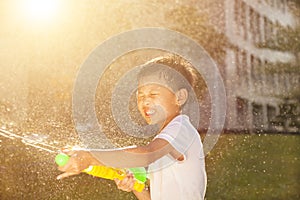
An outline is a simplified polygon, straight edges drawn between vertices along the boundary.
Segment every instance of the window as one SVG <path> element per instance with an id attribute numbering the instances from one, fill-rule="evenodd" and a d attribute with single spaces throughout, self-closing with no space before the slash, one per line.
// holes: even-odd
<path id="1" fill-rule="evenodd" d="M 261 38 L 262 33 L 261 32 L 260 20 L 260 16 L 259 13 L 256 12 L 255 16 L 256 16 L 255 18 L 256 22 L 255 37 L 255 43 L 260 43 L 262 41 Z"/>
<path id="2" fill-rule="evenodd" d="M 265 32 L 264 30 L 265 34 L 265 42 L 267 42 L 271 37 L 273 33 L 273 27 L 272 23 L 268 18 L 264 17 L 264 22 Z"/>
<path id="3" fill-rule="evenodd" d="M 285 13 L 287 8 L 287 0 L 282 0 L 282 1 L 281 5 L 282 3 L 281 9 L 283 13 Z"/>
<path id="4" fill-rule="evenodd" d="M 240 32 L 239 30 L 241 25 L 241 16 L 240 18 L 241 14 L 241 12 L 240 8 L 241 10 L 240 4 L 240 0 L 235 0 L 234 5 L 234 10 L 235 14 L 234 12 L 235 17 L 236 27 L 237 34 L 241 33 Z"/>
<path id="5" fill-rule="evenodd" d="M 242 127 L 245 127 L 245 122 L 247 121 L 248 109 L 248 101 L 245 99 L 238 97 L 236 99 L 236 103 L 237 117 L 238 115 L 237 119 L 238 125 Z"/>
<path id="6" fill-rule="evenodd" d="M 240 17 L 241 25 L 241 36 L 246 40 L 248 36 L 247 35 L 247 20 L 246 16 L 247 6 L 244 2 L 241 2 L 241 13 Z"/>
<path id="7" fill-rule="evenodd" d="M 268 105 L 267 106 L 267 114 L 268 122 L 268 126 L 271 126 L 272 124 L 272 120 L 275 118 L 276 114 L 276 108 L 272 106 Z"/>
<path id="8" fill-rule="evenodd" d="M 252 108 L 253 108 L 252 112 L 253 116 L 253 125 L 255 130 L 257 131 L 261 131 L 264 127 L 263 110 L 263 106 L 259 104 L 253 103 L 252 104 Z"/>
<path id="9" fill-rule="evenodd" d="M 253 79 L 257 78 L 255 76 L 255 59 L 253 55 L 251 55 L 250 58 L 250 68 L 251 78 Z"/>
<path id="10" fill-rule="evenodd" d="M 241 70 L 243 74 L 244 77 L 246 75 L 247 63 L 247 57 L 246 52 L 243 51 L 241 54 L 241 63 L 240 61 Z"/>
<path id="11" fill-rule="evenodd" d="M 238 48 L 235 52 L 236 55 L 235 56 L 236 70 L 236 74 L 239 78 L 241 75 L 241 67 L 240 54 Z"/>
<path id="12" fill-rule="evenodd" d="M 255 22 L 256 24 L 255 17 L 255 13 L 253 9 L 254 8 L 250 8 L 249 10 L 249 14 L 250 20 L 249 18 L 250 26 L 250 31 L 249 38 L 253 43 L 255 36 Z"/>

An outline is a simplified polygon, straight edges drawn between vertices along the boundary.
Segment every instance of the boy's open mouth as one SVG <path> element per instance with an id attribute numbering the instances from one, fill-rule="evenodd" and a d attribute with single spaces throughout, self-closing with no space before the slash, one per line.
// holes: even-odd
<path id="1" fill-rule="evenodd" d="M 155 110 L 153 109 L 144 109 L 145 116 L 149 117 L 150 116 L 154 114 L 155 112 Z"/>

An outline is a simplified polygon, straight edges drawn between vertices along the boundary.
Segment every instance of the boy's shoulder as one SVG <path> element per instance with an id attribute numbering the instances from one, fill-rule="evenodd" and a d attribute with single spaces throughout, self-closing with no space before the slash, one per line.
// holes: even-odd
<path id="1" fill-rule="evenodd" d="M 170 121 L 166 127 L 174 125 L 182 125 L 190 122 L 189 117 L 187 115 L 181 114 L 175 117 Z"/>
<path id="2" fill-rule="evenodd" d="M 167 124 L 167 126 L 163 129 L 161 131 L 158 135 L 162 134 L 163 133 L 177 133 L 175 134 L 186 132 L 194 132 L 196 130 L 192 124 L 191 123 L 188 116 L 186 115 L 179 115 L 177 116 Z"/>

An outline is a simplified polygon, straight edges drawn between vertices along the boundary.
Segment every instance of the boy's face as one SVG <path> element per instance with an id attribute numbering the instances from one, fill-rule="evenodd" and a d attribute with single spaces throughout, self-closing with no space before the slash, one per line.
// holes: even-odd
<path id="1" fill-rule="evenodd" d="M 164 86 L 153 82 L 149 83 L 144 83 L 140 82 L 139 87 L 137 93 L 137 100 L 138 108 L 140 112 L 148 124 L 158 124 L 163 126 L 170 122 L 172 119 L 180 113 L 180 107 L 177 101 L 177 97 L 171 90 Z"/>

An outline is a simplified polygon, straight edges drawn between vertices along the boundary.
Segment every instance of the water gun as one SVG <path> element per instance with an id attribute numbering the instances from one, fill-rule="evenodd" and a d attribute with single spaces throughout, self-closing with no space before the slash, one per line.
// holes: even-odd
<path id="1" fill-rule="evenodd" d="M 111 180 L 117 179 L 122 180 L 126 177 L 126 171 L 125 169 L 121 169 L 104 166 L 91 166 L 86 169 L 82 171 L 93 176 Z M 131 168 L 128 170 L 133 173 L 134 177 L 136 180 L 133 187 L 136 191 L 140 192 L 144 190 L 146 179 L 146 172 L 145 168 L 141 167 L 137 168 Z M 68 161 L 70 157 L 64 153 L 60 153 L 55 157 L 55 161 L 57 165 L 62 166 L 64 166 Z"/>

